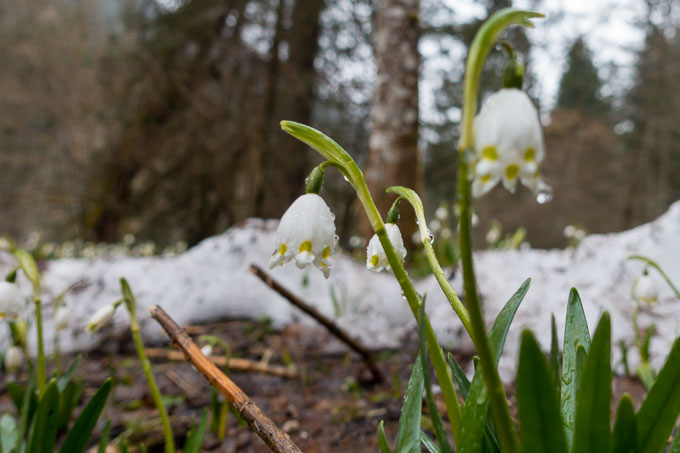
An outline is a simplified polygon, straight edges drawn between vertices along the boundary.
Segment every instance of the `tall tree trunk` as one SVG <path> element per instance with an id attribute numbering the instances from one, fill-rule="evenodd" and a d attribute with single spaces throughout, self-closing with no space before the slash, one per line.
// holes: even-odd
<path id="1" fill-rule="evenodd" d="M 419 29 L 419 0 L 381 0 L 375 14 L 374 43 L 377 71 L 371 117 L 372 126 L 369 141 L 369 150 L 366 171 L 367 183 L 381 212 L 385 216 L 394 196 L 384 192 L 390 185 L 404 185 L 422 193 L 422 166 L 418 145 L 418 83 L 420 56 L 418 51 Z M 410 207 L 402 206 L 400 227 L 404 235 L 406 244 L 412 244 L 411 237 L 417 228 L 413 211 Z M 360 229 L 364 237 L 370 237 L 372 232 L 365 216 L 361 216 L 362 221 Z"/>
<path id="2" fill-rule="evenodd" d="M 315 97 L 316 71 L 314 67 L 314 60 L 318 51 L 318 41 L 320 30 L 320 15 L 324 5 L 324 0 L 296 0 L 291 15 L 291 25 L 288 31 L 288 59 L 281 64 L 279 97 L 276 111 L 279 116 L 273 123 L 273 131 L 270 153 L 263 159 L 268 163 L 265 173 L 266 186 L 263 194 L 261 214 L 267 217 L 279 217 L 292 202 L 303 192 L 306 173 L 310 170 L 307 164 L 312 156 L 301 142 L 282 133 L 277 125 L 280 120 L 290 120 L 308 124 L 313 122 L 311 116 Z"/>

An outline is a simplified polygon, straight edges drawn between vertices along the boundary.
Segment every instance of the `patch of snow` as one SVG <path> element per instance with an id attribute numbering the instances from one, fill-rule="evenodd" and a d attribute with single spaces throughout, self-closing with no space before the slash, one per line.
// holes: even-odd
<path id="1" fill-rule="evenodd" d="M 181 325 L 225 318 L 270 319 L 274 328 L 281 328 L 293 322 L 314 325 L 314 321 L 291 305 L 248 271 L 251 262 L 265 268 L 274 247 L 275 220 L 250 219 L 218 236 L 207 239 L 185 253 L 171 257 L 133 258 L 62 259 L 48 262 L 43 272 L 46 339 L 53 338 L 53 309 L 48 303 L 67 286 L 78 283 L 78 289 L 68 294 L 65 299 L 71 313 L 68 330 L 61 332 L 61 347 L 64 352 L 89 350 L 97 347 L 114 333 L 124 333 L 128 326 L 127 313 L 123 306 L 117 310 L 112 328 L 91 336 L 83 331 L 88 318 L 100 307 L 120 298 L 120 277 L 126 278 L 136 296 L 143 336 L 148 344 L 167 341 L 165 335 L 148 314 L 148 309 L 155 304 L 161 305 Z M 550 315 L 554 312 L 561 340 L 569 289 L 575 286 L 579 291 L 592 332 L 601 313 L 608 309 L 612 319 L 612 345 L 622 340 L 632 343 L 633 334 L 631 320 L 633 305 L 630 294 L 632 284 L 641 273 L 644 263 L 625 260 L 630 254 L 641 254 L 656 260 L 676 283 L 680 276 L 680 202 L 676 202 L 667 212 L 655 221 L 621 233 L 588 236 L 576 249 L 556 250 L 486 251 L 477 253 L 475 264 L 487 322 L 491 322 L 507 300 L 527 277 L 532 277 L 531 288 L 519 309 L 508 335 L 500 368 L 503 378 L 510 381 L 514 375 L 520 333 L 523 328 L 531 328 L 547 351 L 550 341 Z M 398 348 L 415 329 L 415 322 L 393 275 L 368 273 L 363 264 L 338 253 L 329 281 L 316 269 L 301 271 L 291 264 L 271 270 L 272 277 L 332 318 L 339 311 L 338 324 L 372 348 Z M 680 303 L 654 270 L 649 272 L 659 283 L 659 304 L 641 310 L 640 326 L 656 323 L 657 332 L 651 343 L 652 365 L 659 368 L 680 330 Z M 427 294 L 428 313 L 442 344 L 449 348 L 472 352 L 472 345 L 432 276 L 414 282 L 418 292 Z M 0 253 L 0 274 L 4 275 L 14 263 L 9 255 Z M 0 350 L 7 346 L 8 330 L 3 325 L 0 329 Z M 462 294 L 462 276 L 458 273 L 453 280 L 454 286 Z M 637 352 L 632 349 L 628 357 L 633 370 L 637 364 Z M 20 283 L 28 298 L 31 286 L 23 279 Z M 620 360 L 620 350 L 614 346 L 614 364 Z M 28 337 L 34 342 L 35 334 L 33 330 Z M 51 341 L 46 341 L 46 349 L 51 350 Z"/>

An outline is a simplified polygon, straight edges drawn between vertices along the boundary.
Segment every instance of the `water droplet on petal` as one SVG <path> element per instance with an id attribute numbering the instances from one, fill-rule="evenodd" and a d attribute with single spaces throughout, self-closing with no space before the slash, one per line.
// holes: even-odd
<path id="1" fill-rule="evenodd" d="M 428 228 L 427 232 L 429 237 L 430 243 L 433 243 L 434 241 L 434 235 Z"/>
<path id="2" fill-rule="evenodd" d="M 345 176 L 343 174 L 343 179 L 347 182 L 349 182 L 349 179 Z"/>
<path id="3" fill-rule="evenodd" d="M 551 187 L 546 185 L 542 185 L 539 189 L 539 190 L 537 194 L 536 199 L 539 204 L 544 204 L 549 202 L 552 200 L 553 196 L 552 188 Z"/>

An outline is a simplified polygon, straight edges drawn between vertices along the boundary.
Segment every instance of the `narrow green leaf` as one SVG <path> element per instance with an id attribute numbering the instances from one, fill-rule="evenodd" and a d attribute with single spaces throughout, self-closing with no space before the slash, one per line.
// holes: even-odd
<path id="1" fill-rule="evenodd" d="M 80 360 L 81 356 L 82 355 L 78 355 L 73 362 L 69 367 L 65 373 L 58 377 L 57 382 L 57 387 L 60 392 L 64 391 L 69 382 L 71 382 L 73 374 Z"/>
<path id="2" fill-rule="evenodd" d="M 109 377 L 100 387 L 95 394 L 90 400 L 74 424 L 67 436 L 60 450 L 60 453 L 82 453 L 85 448 L 100 415 L 105 405 L 112 387 L 112 381 Z"/>
<path id="3" fill-rule="evenodd" d="M 556 323 L 554 314 L 551 314 L 551 338 L 550 361 L 551 374 L 552 374 L 554 379 L 557 392 L 558 395 L 560 395 L 561 368 L 560 364 L 559 349 L 557 333 Z"/>
<path id="4" fill-rule="evenodd" d="M 129 453 L 129 451 L 127 443 L 125 439 L 123 439 L 120 443 L 119 445 L 120 449 L 120 453 Z"/>
<path id="5" fill-rule="evenodd" d="M 676 421 L 680 413 L 680 361 L 680 337 L 674 343 L 670 353 L 655 382 L 641 406 L 636 417 L 638 429 L 638 452 L 643 453 L 656 453 L 662 450 L 671 434 Z"/>
<path id="6" fill-rule="evenodd" d="M 605 310 L 596 329 L 590 351 L 586 358 L 576 396 L 576 406 L 574 422 L 574 438 L 573 451 L 580 453 L 598 453 L 607 452 L 609 448 L 610 430 L 610 420 L 611 382 L 612 377 L 611 364 L 611 330 L 609 314 Z"/>
<path id="7" fill-rule="evenodd" d="M 110 437 L 111 426 L 111 422 L 112 421 L 108 420 L 102 433 L 98 447 L 98 453 L 106 453 L 106 449 L 108 445 Z"/>
<path id="8" fill-rule="evenodd" d="M 28 453 L 39 453 L 52 452 L 56 441 L 56 437 L 58 422 L 57 411 L 58 413 L 58 393 L 56 380 L 51 380 L 38 404 L 31 428 L 31 431 L 28 449 Z"/>
<path id="9" fill-rule="evenodd" d="M 523 453 L 567 453 L 567 449 L 564 431 L 562 426 L 558 395 L 555 391 L 554 380 L 545 358 L 536 340 L 530 331 L 525 330 L 522 335 L 520 353 L 517 386 L 520 428 L 520 442 Z"/>
<path id="10" fill-rule="evenodd" d="M 385 434 L 384 429 L 384 422 L 381 420 L 378 427 L 378 440 L 380 451 L 382 453 L 393 453 L 390 447 Z"/>
<path id="11" fill-rule="evenodd" d="M 16 420 L 9 414 L 4 414 L 0 419 L 0 452 L 7 453 L 15 453 L 19 445 L 20 434 Z"/>
<path id="12" fill-rule="evenodd" d="M 421 441 L 429 453 L 441 453 L 441 451 L 437 445 L 425 432 L 421 431 L 420 436 Z"/>
<path id="13" fill-rule="evenodd" d="M 14 382 L 11 381 L 7 383 L 6 388 L 9 395 L 18 411 L 20 411 L 23 403 L 26 388 Z"/>
<path id="14" fill-rule="evenodd" d="M 436 405 L 434 399 L 431 384 L 431 377 L 429 371 L 429 364 L 427 360 L 428 356 L 427 351 L 427 345 L 425 337 L 425 322 L 426 318 L 425 307 L 425 299 L 423 299 L 419 309 L 418 323 L 419 329 L 420 354 L 427 405 L 430 413 L 430 418 L 434 426 L 435 434 L 441 449 L 443 453 L 453 453 L 443 428 L 442 422 Z"/>
<path id="15" fill-rule="evenodd" d="M 405 394 L 400 417 L 398 430 L 396 451 L 400 453 L 416 452 L 420 453 L 420 428 L 422 408 L 422 397 L 424 385 L 420 353 L 414 363 Z"/>
<path id="16" fill-rule="evenodd" d="M 462 369 L 451 353 L 448 353 L 448 359 L 449 365 L 452 371 L 452 374 L 459 388 L 461 396 L 465 400 L 468 394 L 470 386 L 470 382 Z"/>
<path id="17" fill-rule="evenodd" d="M 209 417 L 208 416 L 209 412 L 208 409 L 204 409 L 199 426 L 191 429 L 188 435 L 181 453 L 199 453 L 203 444 L 207 429 Z"/>
<path id="18" fill-rule="evenodd" d="M 35 390 L 35 374 L 32 372 L 29 376 L 29 380 L 24 390 L 23 398 L 19 412 L 20 416 L 19 429 L 20 436 L 23 437 L 27 432 L 30 427 L 31 421 L 33 419 L 33 415 L 37 406 L 37 398 Z"/>
<path id="19" fill-rule="evenodd" d="M 59 393 L 58 426 L 60 430 L 66 427 L 70 421 L 73 411 L 77 405 L 84 389 L 84 382 L 74 383 L 76 382 L 69 382 L 65 389 Z"/>
<path id="20" fill-rule="evenodd" d="M 485 428 L 487 424 L 488 410 L 488 398 L 480 367 L 477 367 L 464 405 L 461 429 L 461 439 L 459 445 L 461 453 L 477 453 L 482 449 Z M 515 313 L 530 287 L 530 279 L 527 279 L 513 295 L 505 305 L 497 317 L 488 335 L 491 348 L 497 363 L 500 358 L 507 333 Z"/>
<path id="21" fill-rule="evenodd" d="M 574 422 L 576 398 L 576 388 L 578 381 L 576 374 L 576 352 L 579 344 L 584 346 L 586 354 L 590 347 L 590 335 L 583 307 L 577 290 L 572 288 L 569 295 L 566 314 L 563 348 L 561 384 L 561 410 L 568 447 L 573 443 Z"/>
<path id="22" fill-rule="evenodd" d="M 637 453 L 637 429 L 635 417 L 635 412 L 632 400 L 629 394 L 625 393 L 620 399 L 616 415 L 612 439 L 612 446 L 611 453 Z"/>

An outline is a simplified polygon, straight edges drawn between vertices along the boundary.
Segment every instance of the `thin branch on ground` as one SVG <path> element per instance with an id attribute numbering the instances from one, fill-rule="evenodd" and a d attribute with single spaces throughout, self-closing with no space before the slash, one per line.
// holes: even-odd
<path id="1" fill-rule="evenodd" d="M 176 346 L 184 353 L 185 357 L 219 392 L 223 394 L 232 405 L 236 408 L 240 415 L 272 451 L 279 453 L 301 453 L 300 449 L 296 446 L 287 434 L 279 429 L 271 419 L 261 411 L 257 405 L 230 379 L 200 351 L 200 349 L 189 337 L 160 306 L 153 306 L 150 310 L 151 315 L 163 328 Z"/>

